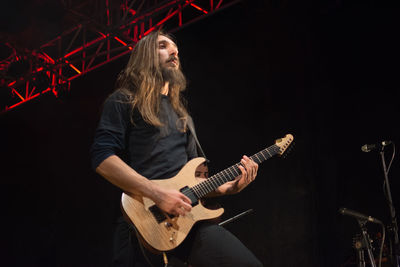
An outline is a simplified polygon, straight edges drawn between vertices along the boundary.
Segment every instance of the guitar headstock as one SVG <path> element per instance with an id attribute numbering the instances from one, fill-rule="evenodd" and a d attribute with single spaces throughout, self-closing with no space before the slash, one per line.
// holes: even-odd
<path id="1" fill-rule="evenodd" d="M 283 156 L 285 157 L 287 153 L 291 150 L 294 138 L 293 135 L 289 134 L 288 133 L 285 137 L 278 139 L 275 141 L 275 145 L 279 147 L 279 150 L 278 155 Z"/>

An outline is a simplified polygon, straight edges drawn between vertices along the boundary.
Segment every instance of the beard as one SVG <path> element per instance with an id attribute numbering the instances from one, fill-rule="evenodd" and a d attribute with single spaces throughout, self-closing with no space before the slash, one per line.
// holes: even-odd
<path id="1" fill-rule="evenodd" d="M 169 83 L 169 87 L 172 88 L 180 88 L 181 90 L 185 88 L 186 88 L 186 79 L 180 68 L 174 69 L 176 68 L 170 68 L 163 66 L 161 68 L 163 81 Z"/>

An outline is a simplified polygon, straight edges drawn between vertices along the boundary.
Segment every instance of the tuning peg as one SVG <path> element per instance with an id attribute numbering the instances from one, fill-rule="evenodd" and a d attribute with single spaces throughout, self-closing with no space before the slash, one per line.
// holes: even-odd
<path id="1" fill-rule="evenodd" d="M 283 158 L 286 159 L 288 154 L 293 150 L 293 147 L 295 143 L 293 142 L 292 142 L 282 155 Z"/>

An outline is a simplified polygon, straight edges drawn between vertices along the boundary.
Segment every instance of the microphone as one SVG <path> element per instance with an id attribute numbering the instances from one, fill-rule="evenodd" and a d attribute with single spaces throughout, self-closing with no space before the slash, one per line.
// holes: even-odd
<path id="1" fill-rule="evenodd" d="M 351 210 L 346 208 L 340 208 L 339 211 L 340 214 L 350 216 L 360 220 L 368 221 L 373 223 L 382 224 L 384 224 L 379 220 L 370 216 L 365 215 L 360 213 L 356 211 Z"/>
<path id="2" fill-rule="evenodd" d="M 388 145 L 392 144 L 392 141 L 384 141 L 374 144 L 366 144 L 361 147 L 361 150 L 364 152 L 369 152 L 376 149 L 381 149 Z"/>

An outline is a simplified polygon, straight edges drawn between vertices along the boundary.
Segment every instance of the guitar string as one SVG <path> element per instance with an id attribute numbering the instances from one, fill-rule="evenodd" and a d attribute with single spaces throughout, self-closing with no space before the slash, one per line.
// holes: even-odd
<path id="1" fill-rule="evenodd" d="M 218 186 L 222 184 L 217 182 L 217 187 L 211 185 L 216 179 L 220 179 L 222 178 L 224 183 L 230 181 L 228 180 L 232 180 L 239 175 L 238 168 L 239 163 L 235 165 L 230 167 L 211 177 L 201 184 L 199 184 L 198 188 L 204 189 L 202 191 L 202 195 L 204 195 L 213 190 L 215 190 Z M 273 155 L 269 149 L 272 149 L 274 153 L 275 152 L 280 151 L 278 150 L 276 145 L 274 145 L 261 151 L 250 157 L 253 160 L 258 163 L 260 163 L 264 160 L 261 160 L 258 156 L 258 154 L 261 154 L 265 161 L 267 158 L 263 152 L 267 152 L 271 157 Z M 236 172 L 236 176 L 234 173 L 232 172 Z M 210 191 L 210 187 L 211 187 L 211 191 Z"/>
<path id="2" fill-rule="evenodd" d="M 203 196 L 214 190 L 221 185 L 227 182 L 232 180 L 239 175 L 240 175 L 238 166 L 242 164 L 238 163 L 228 168 L 223 170 L 215 175 L 214 175 L 205 181 L 192 187 L 193 191 L 195 192 L 196 196 L 201 198 Z M 262 150 L 250 157 L 254 161 L 259 164 L 266 160 L 279 152 L 280 148 L 276 144 Z M 269 154 L 267 157 L 265 153 Z M 259 157 L 261 155 L 263 159 Z"/>

